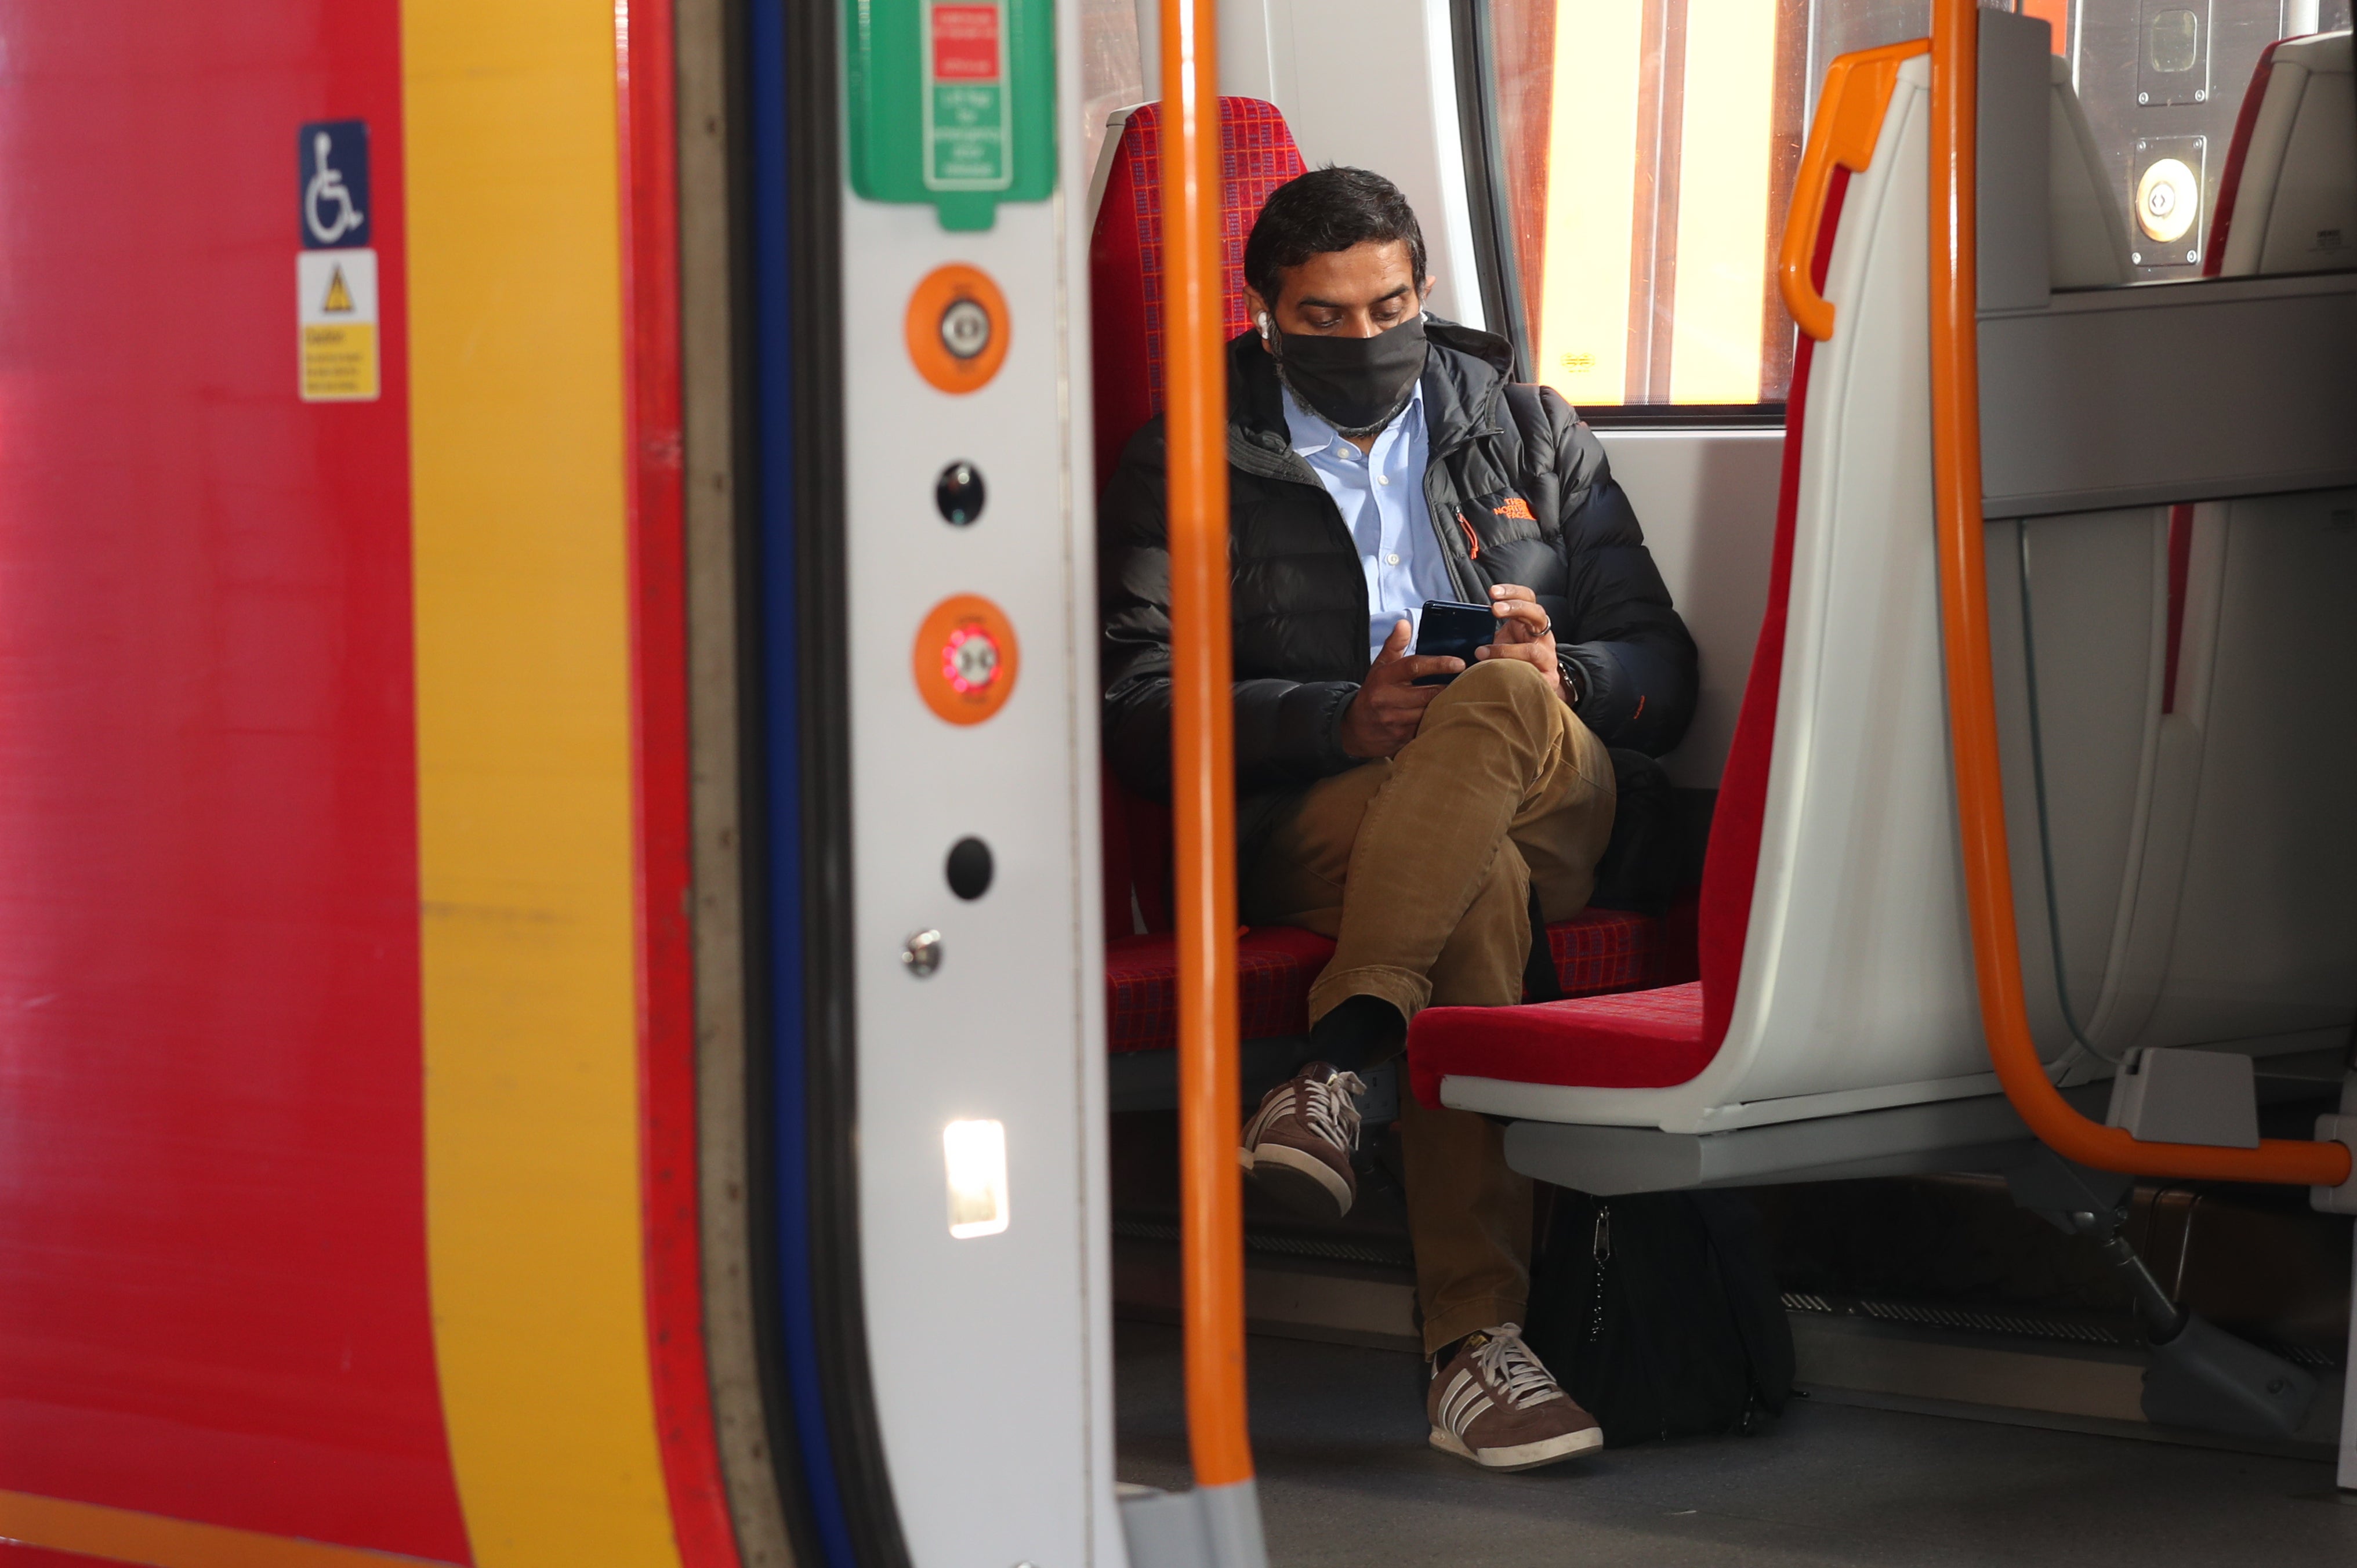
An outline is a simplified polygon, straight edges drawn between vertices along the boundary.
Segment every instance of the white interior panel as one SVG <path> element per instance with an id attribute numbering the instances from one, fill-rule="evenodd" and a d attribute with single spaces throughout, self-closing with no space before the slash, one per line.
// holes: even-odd
<path id="1" fill-rule="evenodd" d="M 1064 200 L 1004 205 L 986 232 L 947 233 L 928 207 L 874 204 L 845 194 L 843 274 L 856 1004 L 862 1269 L 876 1412 L 910 1557 L 917 1565 L 1124 1563 L 1111 1457 L 1109 1261 L 1103 1244 L 1104 1194 L 1102 931 L 1099 928 L 1092 517 L 1073 503 L 1092 492 L 1086 410 L 1071 407 L 1066 389 L 1087 386 L 1085 229 L 1068 222 Z M 970 592 L 1001 607 L 1020 644 L 1018 684 L 995 718 L 962 727 L 935 717 L 911 681 L 912 639 L 931 606 Z M 949 261 L 981 267 L 1005 294 L 1010 316 L 1004 367 L 983 390 L 956 397 L 928 385 L 902 349 L 904 311 L 920 278 Z M 1005 1123 L 1008 1223 L 1003 1233 L 957 1240 L 949 1231 L 943 1127 L 974 1117 Z M 988 490 L 979 522 L 952 527 L 932 500 L 936 474 L 955 458 L 977 464 Z M 967 834 L 988 843 L 996 874 L 985 896 L 965 903 L 948 888 L 944 857 Z M 905 940 L 927 928 L 943 934 L 939 972 L 919 979 L 900 961 Z M 1077 7 L 1060 16 L 1062 93 L 1078 101 Z M 1086 189 L 1083 141 L 1063 145 L 1062 189 Z"/>
<path id="2" fill-rule="evenodd" d="M 1727 755 L 1764 610 L 1784 442 L 1781 429 L 1713 431 L 1599 431 L 1616 478 L 1627 492 L 1674 603 L 1697 643 L 1700 659 L 1700 700 L 1684 740 L 1664 761 L 1674 784 L 1683 788 L 1717 789 Z"/>
<path id="3" fill-rule="evenodd" d="M 2050 107 L 2049 252 L 2050 286 L 2057 289 L 2117 285 L 2128 282 L 2128 249 L 2124 220 L 2105 175 L 2106 167 L 2071 81 L 2067 61 L 2055 55 L 2050 68 Z"/>
<path id="4" fill-rule="evenodd" d="M 1404 190 L 1420 220 L 1436 284 L 1429 307 L 1443 317 L 1479 328 L 1489 325 L 1476 269 L 1455 78 L 1449 0 L 1216 0 L 1219 39 L 1218 87 L 1222 95 L 1256 97 L 1273 102 L 1284 113 L 1308 166 L 1340 164 L 1367 167 L 1390 178 Z M 1135 0 L 1146 97 L 1159 97 L 1159 0 Z"/>
<path id="5" fill-rule="evenodd" d="M 1479 327 L 1486 325 L 1464 206 L 1462 158 L 1445 159 L 1444 152 L 1460 146 L 1454 116 L 1453 57 L 1430 54 L 1430 5 L 1446 0 L 1265 0 L 1274 59 L 1272 100 L 1284 112 L 1308 166 L 1354 165 L 1385 175 L 1405 191 L 1424 229 L 1435 285 L 1428 308 L 1444 317 Z M 1441 126 L 1436 107 L 1449 105 L 1449 124 Z"/>
<path id="6" fill-rule="evenodd" d="M 2045 811 L 2044 859 L 2050 865 L 2067 992 L 2079 1029 L 2099 1047 L 2115 1056 L 2126 1043 L 2107 1037 L 2108 1013 L 2116 1011 L 2108 985 L 2128 906 L 2158 731 L 2165 663 L 2168 588 L 2168 509 L 2139 510 L 2033 520 L 2011 533 L 2033 652 L 2038 726 L 2031 759 L 2041 763 Z M 2034 784 L 2029 800 L 2008 801 L 2008 835 L 2036 851 L 2041 829 Z M 2018 902 L 2044 901 L 2045 868 L 2033 879 L 2017 881 Z M 2040 952 L 2024 951 L 2024 966 L 2053 970 L 2052 946 Z"/>
<path id="7" fill-rule="evenodd" d="M 2357 642 L 2338 597 L 2357 588 L 2357 497 L 2332 492 L 2207 504 L 2193 508 L 2174 712 L 2163 714 L 2168 639 L 2168 508 L 2058 517 L 1990 526 L 1991 607 L 2005 727 L 2007 798 L 2024 972 L 2040 1041 L 2051 1058 L 2069 1043 L 2055 985 L 2047 901 L 2061 917 L 2064 975 L 2081 1036 L 2107 1060 L 2136 1046 L 2229 1045 L 2260 1054 L 2306 1048 L 2346 1027 L 2357 1009 L 2357 829 L 2331 781 L 2357 757 Z M 2047 832 L 2041 855 L 2033 757 L 2042 751 Z M 2034 652 L 2040 747 L 2028 726 L 2028 658 Z M 2023 643 L 2020 611 L 2027 603 L 2035 641 Z M 2072 1077 L 2103 1069 L 2080 1052 Z"/>
<path id="8" fill-rule="evenodd" d="M 2346 31 L 2287 41 L 2277 47 L 2238 176 L 2221 272 L 2225 275 L 2296 273 L 2346 268 L 2357 263 L 2357 79 L 2352 79 L 2351 37 Z"/>
<path id="9" fill-rule="evenodd" d="M 2165 855 L 2156 860 L 2151 825 L 2176 762 L 2160 707 L 2159 671 L 2166 627 L 2167 510 L 2146 509 L 2080 518 L 1991 521 L 1986 527 L 1988 616 L 2018 944 L 2027 1012 L 2042 1056 L 2072 1083 L 2111 1071 L 2107 1062 L 2135 1037 L 2156 991 L 2138 978 L 2166 964 L 2166 931 L 2157 955 L 2138 952 L 2138 886 L 2169 886 Z M 2062 915 L 2072 1011 L 2065 1019 L 2049 908 Z M 2030 725 L 2029 659 L 2034 650 L 2040 677 L 2039 730 Z M 2045 753 L 2049 822 L 2040 824 L 2040 749 Z M 2037 640 L 2024 636 L 2025 611 L 2037 617 Z M 2049 904 L 2050 853 L 2060 877 Z M 2035 593 L 2023 593 L 2026 558 Z M 2076 1046 L 2081 1038 L 2093 1041 L 2100 1055 Z"/>
<path id="10" fill-rule="evenodd" d="M 2224 505 L 2222 564 L 2211 627 L 2195 668 L 2190 657 L 2180 667 L 2179 686 L 2202 685 L 2200 775 L 2165 988 L 2139 1045 L 2173 1045 L 2236 1040 L 2318 1029 L 2345 1030 L 2357 1010 L 2357 815 L 2348 809 L 2348 783 L 2357 767 L 2357 494 L 2345 491 L 2237 500 Z"/>
<path id="11" fill-rule="evenodd" d="M 2316 71 L 2307 78 L 2266 223 L 2257 271 L 2276 274 L 2345 268 L 2357 262 L 2357 91 L 2346 66 L 2339 71 Z"/>

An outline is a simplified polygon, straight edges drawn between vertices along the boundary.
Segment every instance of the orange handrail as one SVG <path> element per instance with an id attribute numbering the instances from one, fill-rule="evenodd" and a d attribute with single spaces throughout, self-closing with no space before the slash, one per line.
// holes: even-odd
<path id="1" fill-rule="evenodd" d="M 1246 1422 L 1241 1170 L 1235 1154 L 1240 1122 L 1234 871 L 1232 682 L 1221 198 L 1214 0 L 1166 0 L 1161 8 L 1162 131 L 1160 174 L 1166 265 L 1166 428 L 1168 485 L 1168 532 L 1171 582 L 1173 793 L 1178 964 L 1178 1037 L 1186 1389 L 1190 1449 L 1199 1487 L 1248 1482 L 1254 1475 Z"/>
<path id="2" fill-rule="evenodd" d="M 1996 1071 L 2011 1103 L 2036 1135 L 2063 1157 L 2091 1167 L 2156 1176 L 2339 1187 L 2352 1175 L 2352 1150 L 2341 1143 L 2266 1140 L 2251 1149 L 2144 1142 L 2084 1117 L 2062 1098 L 2047 1075 L 2029 1028 L 2024 997 L 2004 809 L 1986 604 L 1977 356 L 1975 247 L 1975 177 L 1978 28 L 1976 0 L 1934 0 L 1932 58 L 1931 305 L 1934 475 L 1943 637 L 1964 868 L 1983 1023 Z"/>
<path id="3" fill-rule="evenodd" d="M 1829 65 L 1796 180 L 1777 263 L 1780 293 L 1798 328 L 1815 341 L 1831 338 L 1836 308 L 1821 295 L 1812 277 L 1812 263 L 1835 166 L 1863 172 L 1868 167 L 1902 61 L 1929 50 L 1928 39 L 1917 39 L 1839 56 Z"/>

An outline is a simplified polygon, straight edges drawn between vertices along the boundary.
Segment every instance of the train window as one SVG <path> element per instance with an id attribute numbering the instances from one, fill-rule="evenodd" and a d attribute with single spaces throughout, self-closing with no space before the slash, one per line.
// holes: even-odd
<path id="1" fill-rule="evenodd" d="M 1469 0 L 1478 47 L 1459 53 L 1467 93 L 1485 108 L 1496 291 L 1535 377 L 1607 421 L 1777 418 L 1790 381 L 1793 328 L 1774 287 L 1772 262 L 1817 83 L 1835 55 L 1929 34 L 1929 0 Z M 2049 22 L 2071 71 L 2131 242 L 2130 277 L 2142 283 L 2199 276 L 2241 98 L 2265 48 L 2276 38 L 2347 27 L 2350 0 L 1998 0 Z"/>
<path id="2" fill-rule="evenodd" d="M 1493 106 L 1492 157 L 1503 293 L 1533 374 L 1587 411 L 1674 404 L 1752 412 L 1781 402 L 1790 377 L 1792 325 L 1774 294 L 1770 257 L 1802 146 L 1815 10 L 1808 0 L 1487 0 L 1486 48 L 1477 51 L 1488 81 L 1467 85 Z M 1890 6 L 1892 37 L 1921 33 L 1925 3 Z"/>

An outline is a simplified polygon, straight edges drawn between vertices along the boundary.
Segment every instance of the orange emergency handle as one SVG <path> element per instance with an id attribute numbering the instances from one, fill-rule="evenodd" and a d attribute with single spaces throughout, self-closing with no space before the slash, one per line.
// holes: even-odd
<path id="1" fill-rule="evenodd" d="M 1932 49 L 1932 360 L 1935 499 L 1943 650 L 1963 860 L 1982 1018 L 1993 1065 L 2010 1102 L 2037 1136 L 2061 1156 L 2096 1169 L 2183 1179 L 2217 1179 L 2335 1187 L 2350 1180 L 2352 1151 L 2341 1142 L 2266 1140 L 2252 1149 L 2145 1142 L 2085 1117 L 2065 1101 L 2047 1076 L 2029 1027 L 2024 997 L 2002 789 L 1986 603 L 1977 355 L 1975 246 L 1975 179 L 1978 24 L 1975 0 L 1934 0 Z"/>
<path id="2" fill-rule="evenodd" d="M 1778 278 L 1781 295 L 1799 329 L 1814 340 L 1827 341 L 1833 334 L 1836 309 L 1820 295 L 1812 278 L 1812 262 L 1835 167 L 1862 172 L 1868 168 L 1902 61 L 1929 50 L 1930 40 L 1917 39 L 1837 57 L 1829 66 L 1793 189 L 1792 204 L 1779 252 Z"/>

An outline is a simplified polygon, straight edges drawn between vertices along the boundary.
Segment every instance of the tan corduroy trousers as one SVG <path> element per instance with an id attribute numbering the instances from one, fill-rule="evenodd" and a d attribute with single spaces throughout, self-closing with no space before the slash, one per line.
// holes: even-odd
<path id="1" fill-rule="evenodd" d="M 1608 750 L 1562 701 L 1552 680 L 1525 660 L 1478 663 L 1442 691 L 1426 710 L 1416 737 L 1390 760 L 1371 762 L 1313 785 L 1278 822 L 1243 878 L 1242 912 L 1250 923 L 1297 925 L 1334 938 L 1338 950 L 1310 992 L 1312 1022 L 1352 994 L 1380 995 L 1410 1019 L 1426 1005 L 1505 1005 L 1520 1001 L 1530 941 L 1529 893 L 1534 886 L 1546 919 L 1564 919 L 1586 905 L 1611 825 L 1616 794 Z M 1527 1302 L 1532 1186 L 1504 1165 L 1501 1129 L 1477 1114 L 1422 1105 L 1402 1094 L 1409 1217 L 1427 1352 L 1476 1330 L 1522 1318 Z"/>

